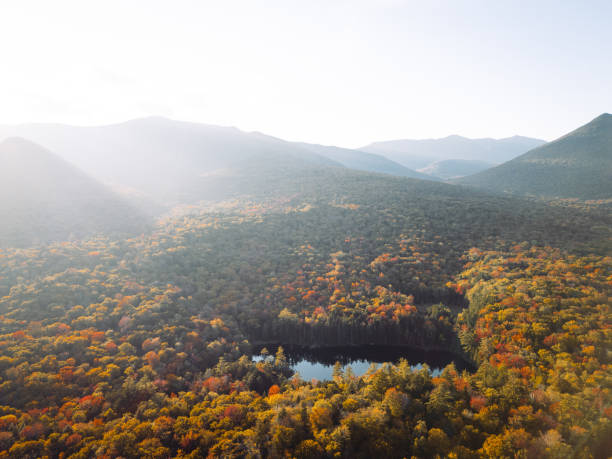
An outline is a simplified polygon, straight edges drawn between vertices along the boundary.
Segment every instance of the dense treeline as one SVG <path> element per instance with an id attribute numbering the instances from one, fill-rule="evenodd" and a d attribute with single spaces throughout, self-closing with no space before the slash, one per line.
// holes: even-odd
<path id="1" fill-rule="evenodd" d="M 0 252 L 0 449 L 10 457 L 336 457 L 443 457 L 532 457 L 603 456 L 609 446 L 611 393 L 609 372 L 611 259 L 583 254 L 607 242 L 607 216 L 561 206 L 528 205 L 516 200 L 471 194 L 452 200 L 433 184 L 412 188 L 410 180 L 391 186 L 383 180 L 376 192 L 357 178 L 343 186 L 353 193 L 350 200 L 323 186 L 318 195 L 232 202 L 202 210 L 192 207 L 165 219 L 152 234 L 124 240 L 100 238 L 25 249 L 7 249 Z M 479 364 L 475 373 L 459 372 L 451 365 L 435 379 L 427 370 L 413 371 L 406 362 L 372 370 L 362 378 L 337 370 L 333 382 L 306 382 L 293 375 L 282 352 L 261 362 L 251 362 L 252 343 L 259 340 L 315 345 L 356 343 L 398 343 L 463 351 Z"/>
<path id="2" fill-rule="evenodd" d="M 33 324 L 2 337 L 2 442 L 13 457 L 70 454 L 75 457 L 106 456 L 192 457 L 253 455 L 311 457 L 433 456 L 474 457 L 570 457 L 604 457 L 610 446 L 612 389 L 609 351 L 611 342 L 610 305 L 612 259 L 595 256 L 580 258 L 552 249 L 517 247 L 511 253 L 470 251 L 470 262 L 451 287 L 466 290 L 471 306 L 458 317 L 461 341 L 479 363 L 476 373 L 458 373 L 451 364 L 437 379 L 424 370 L 415 372 L 405 363 L 373 369 L 361 379 L 337 370 L 333 382 L 309 383 L 293 377 L 281 350 L 276 357 L 255 363 L 240 354 L 249 350 L 233 340 L 230 329 L 220 318 L 206 321 L 193 317 L 181 327 L 162 327 L 157 335 L 141 332 L 147 311 L 158 321 L 173 322 L 162 313 L 165 302 L 178 300 L 174 291 L 158 292 L 154 299 L 145 294 L 124 304 L 123 299 L 105 302 L 111 310 L 140 309 L 114 331 L 97 332 L 89 328 L 78 330 L 67 324 Z M 210 360 L 197 362 L 201 366 L 195 377 L 194 358 Z"/>

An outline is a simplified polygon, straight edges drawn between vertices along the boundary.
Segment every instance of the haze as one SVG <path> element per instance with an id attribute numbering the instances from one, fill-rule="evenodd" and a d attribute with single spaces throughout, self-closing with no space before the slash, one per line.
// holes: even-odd
<path id="1" fill-rule="evenodd" d="M 5 1 L 0 2 L 0 458 L 294 458 L 298 459 L 447 458 L 612 459 L 612 52 L 612 1 L 427 0 Z"/>
<path id="2" fill-rule="evenodd" d="M 3 63 L 0 78 L 0 123 L 53 122 L 86 125 L 112 123 L 137 117 L 154 115 L 260 131 L 290 140 L 354 147 L 385 139 L 442 137 L 453 133 L 471 137 L 507 137 L 517 134 L 551 140 L 609 109 L 612 99 L 609 83 L 612 75 L 612 41 L 609 36 L 612 5 L 608 2 L 520 2 L 304 1 L 205 1 L 3 2 L 0 8 L 0 54 Z"/>

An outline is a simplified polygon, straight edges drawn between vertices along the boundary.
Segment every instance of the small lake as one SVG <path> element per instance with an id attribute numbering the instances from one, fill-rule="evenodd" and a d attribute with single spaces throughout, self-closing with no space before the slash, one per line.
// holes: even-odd
<path id="1" fill-rule="evenodd" d="M 413 369 L 421 369 L 425 363 L 429 366 L 431 373 L 435 376 L 440 374 L 446 365 L 454 362 L 457 370 L 471 369 L 469 364 L 454 354 L 446 351 L 427 351 L 401 346 L 382 346 L 374 345 L 310 348 L 288 345 L 283 347 L 284 352 L 293 370 L 299 373 L 302 379 L 307 380 L 316 379 L 321 381 L 331 379 L 335 362 L 340 362 L 344 368 L 350 366 L 355 376 L 360 376 L 366 373 L 372 364 L 379 365 L 386 362 L 397 363 L 401 358 L 406 359 Z M 265 347 L 272 357 L 276 353 L 278 345 L 266 345 Z M 260 353 L 264 346 L 259 346 L 255 351 L 254 360 L 260 360 L 264 358 Z"/>

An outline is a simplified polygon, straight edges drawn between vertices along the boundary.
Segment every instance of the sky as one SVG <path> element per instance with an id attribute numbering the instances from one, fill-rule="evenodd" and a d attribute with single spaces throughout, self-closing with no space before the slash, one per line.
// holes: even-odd
<path id="1" fill-rule="evenodd" d="M 0 4 L 0 123 L 52 122 L 82 125 L 108 124 L 145 116 L 159 116 L 258 131 L 289 140 L 357 147 L 376 141 L 403 138 L 437 138 L 455 134 L 471 137 L 506 137 L 520 134 L 552 141 L 604 112 L 612 112 L 612 2 L 588 0 L 403 1 L 399 0 L 270 0 L 166 1 L 144 0 L 64 1 L 3 0 Z"/>

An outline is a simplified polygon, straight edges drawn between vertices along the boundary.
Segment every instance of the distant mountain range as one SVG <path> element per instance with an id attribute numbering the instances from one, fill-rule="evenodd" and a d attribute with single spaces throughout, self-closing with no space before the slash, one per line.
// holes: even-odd
<path id="1" fill-rule="evenodd" d="M 439 180 L 432 174 L 424 173 L 410 169 L 381 155 L 377 154 L 364 152 L 357 150 L 347 149 L 338 147 L 304 143 L 296 144 L 306 149 L 319 154 L 337 162 L 348 168 L 365 171 L 429 180 Z"/>
<path id="2" fill-rule="evenodd" d="M 457 180 L 457 183 L 475 186 L 493 191 L 552 198 L 556 197 L 563 198 L 602 199 L 612 198 L 612 114 L 602 114 L 587 124 L 552 142 L 545 144 L 501 165 L 474 175 Z"/>
<path id="3" fill-rule="evenodd" d="M 545 143 L 543 140 L 517 136 L 501 139 L 471 139 L 455 135 L 451 135 L 445 138 L 416 140 L 407 139 L 376 142 L 359 149 L 363 151 L 382 155 L 411 169 L 423 169 L 437 162 L 450 159 L 475 160 L 496 164 L 502 163 Z"/>
<path id="4" fill-rule="evenodd" d="M 142 201 L 142 195 L 169 205 L 179 202 L 201 199 L 211 193 L 215 195 L 213 187 L 233 176 L 261 175 L 264 170 L 269 174 L 324 167 L 352 168 L 358 170 L 433 180 L 438 179 L 407 168 L 380 155 L 336 147 L 291 142 L 255 132 L 249 133 L 233 128 L 177 121 L 158 117 L 150 117 L 106 126 L 82 127 L 54 124 L 28 124 L 16 126 L 0 126 L 0 137 L 21 136 L 45 146 L 89 174 L 123 192 L 131 192 Z"/>
<path id="5" fill-rule="evenodd" d="M 130 193 L 130 198 L 142 204 L 147 200 L 172 204 L 201 197 L 203 187 L 211 191 L 206 178 L 237 174 L 242 175 L 255 172 L 259 168 L 272 166 L 282 169 L 312 167 L 344 167 L 359 170 L 421 179 L 436 180 L 454 178 L 477 172 L 490 165 L 498 163 L 522 153 L 544 141 L 522 137 L 497 140 L 491 139 L 468 139 L 456 136 L 435 140 L 402 140 L 376 143 L 359 150 L 305 143 L 291 142 L 255 132 L 244 132 L 232 127 L 224 127 L 171 120 L 160 117 L 149 117 L 106 126 L 82 127 L 54 124 L 27 124 L 15 126 L 0 126 L 0 139 L 12 136 L 18 136 L 29 139 L 44 146 L 97 179 L 123 193 Z"/>
<path id="6" fill-rule="evenodd" d="M 234 128 L 176 121 L 163 118 L 153 117 L 133 120 L 124 123 L 95 127 L 80 127 L 52 124 L 34 124 L 15 126 L 0 126 L 0 138 L 10 136 L 21 136 L 45 146 L 79 168 L 103 182 L 124 190 L 131 189 L 155 199 L 171 204 L 192 199 L 203 182 L 212 177 L 250 174 L 262 169 L 274 170 L 301 169 L 311 167 L 344 167 L 337 162 L 288 142 L 282 142 L 253 133 L 246 133 Z"/>
<path id="7" fill-rule="evenodd" d="M 41 147 L 21 138 L 10 138 L 0 142 L 0 198 L 0 246 L 24 246 L 100 233 L 132 233 L 143 230 L 147 220 L 141 213 L 105 187 L 56 155 Z"/>
<path id="8" fill-rule="evenodd" d="M 29 220 L 37 226 L 42 239 L 64 238 L 74 234 L 132 229 L 142 222 L 142 211 L 154 216 L 178 204 L 221 199 L 236 195 L 283 196 L 305 192 L 316 183 L 320 186 L 342 177 L 350 169 L 362 171 L 364 180 L 372 173 L 428 180 L 447 180 L 490 190 L 549 197 L 553 196 L 595 199 L 611 197 L 612 167 L 610 158 L 612 141 L 612 116 L 605 114 L 583 127 L 552 143 L 543 145 L 543 141 L 518 136 L 506 139 L 468 139 L 456 136 L 435 140 L 401 140 L 372 144 L 363 151 L 313 144 L 290 142 L 256 132 L 246 133 L 235 128 L 176 121 L 157 117 L 138 119 L 118 124 L 95 127 L 78 127 L 54 124 L 34 124 L 0 127 L 0 139 L 18 135 L 40 144 L 57 155 L 23 140 L 11 139 L 4 143 L 0 174 L 2 195 L 17 197 L 2 203 L 0 210 L 13 225 L 4 224 L 0 237 L 27 240 L 29 233 L 23 229 Z M 492 169 L 493 164 L 519 155 L 535 145 L 535 149 Z M 417 172 L 409 166 L 418 164 L 417 157 L 427 164 Z M 70 212 L 87 218 L 72 222 Z M 74 200 L 74 207 L 62 202 Z"/>

